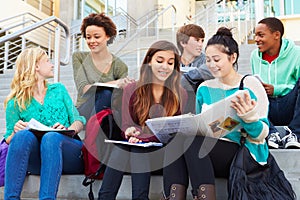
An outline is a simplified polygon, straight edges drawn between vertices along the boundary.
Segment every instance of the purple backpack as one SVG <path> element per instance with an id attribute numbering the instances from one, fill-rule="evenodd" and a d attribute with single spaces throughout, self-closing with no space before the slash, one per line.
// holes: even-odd
<path id="1" fill-rule="evenodd" d="M 8 150 L 8 145 L 5 141 L 5 140 L 4 138 L 1 142 L 0 149 L 0 187 L 4 186 L 5 172 L 5 168 L 6 158 Z"/>

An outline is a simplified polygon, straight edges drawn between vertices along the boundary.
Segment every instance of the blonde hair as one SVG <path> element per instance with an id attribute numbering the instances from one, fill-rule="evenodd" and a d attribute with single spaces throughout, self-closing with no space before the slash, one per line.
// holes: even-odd
<path id="1" fill-rule="evenodd" d="M 11 89 L 10 93 L 7 97 L 4 102 L 4 106 L 6 109 L 7 102 L 15 97 L 15 104 L 17 103 L 21 110 L 25 110 L 27 105 L 26 104 L 31 101 L 33 94 L 33 90 L 37 82 L 36 69 L 37 64 L 43 56 L 47 56 L 45 51 L 39 47 L 32 47 L 34 48 L 29 48 L 22 51 L 18 56 L 16 62 L 16 70 L 13 79 L 11 83 Z M 46 85 L 46 80 L 44 84 Z"/>

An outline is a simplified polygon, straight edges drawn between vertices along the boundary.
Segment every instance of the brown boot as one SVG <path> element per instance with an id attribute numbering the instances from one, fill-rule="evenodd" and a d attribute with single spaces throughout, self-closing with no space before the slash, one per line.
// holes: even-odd
<path id="1" fill-rule="evenodd" d="M 186 187 L 182 185 L 178 184 L 172 184 L 171 187 L 170 192 L 170 196 L 166 198 L 167 197 L 162 197 L 161 200 L 185 200 L 186 198 Z"/>
<path id="2" fill-rule="evenodd" d="M 198 193 L 198 198 L 196 199 L 201 200 L 216 200 L 215 187 L 215 185 L 209 184 L 203 184 L 199 186 Z"/>

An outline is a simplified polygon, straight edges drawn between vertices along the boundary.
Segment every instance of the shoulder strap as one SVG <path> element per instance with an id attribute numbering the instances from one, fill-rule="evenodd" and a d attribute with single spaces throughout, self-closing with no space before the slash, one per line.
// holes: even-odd
<path id="1" fill-rule="evenodd" d="M 246 131 L 245 131 L 243 127 L 241 130 L 241 136 L 240 140 L 241 146 L 244 146 L 246 138 L 243 134 L 246 134 L 247 135 Z M 244 79 L 251 74 L 247 74 L 243 76 L 240 82 L 239 89 L 239 90 L 243 90 L 244 88 Z"/>
<path id="2" fill-rule="evenodd" d="M 243 90 L 244 88 L 244 79 L 251 74 L 247 74 L 243 76 L 240 82 L 239 89 L 239 90 Z"/>

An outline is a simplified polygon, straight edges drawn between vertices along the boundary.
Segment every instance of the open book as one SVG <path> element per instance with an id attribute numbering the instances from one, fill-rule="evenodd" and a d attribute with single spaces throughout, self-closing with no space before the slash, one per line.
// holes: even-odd
<path id="1" fill-rule="evenodd" d="M 154 142 L 147 142 L 135 143 L 131 143 L 127 141 L 123 141 L 113 140 L 105 139 L 106 144 L 107 143 L 110 143 L 121 144 L 134 146 L 145 147 L 150 147 L 155 146 L 159 147 L 164 145 L 162 143 Z"/>
<path id="2" fill-rule="evenodd" d="M 253 76 L 257 78 L 260 82 L 264 82 L 263 81 L 260 76 L 259 74 L 254 74 Z"/>
<path id="3" fill-rule="evenodd" d="M 57 129 L 52 128 L 45 125 L 41 123 L 33 118 L 28 122 L 26 129 L 32 131 L 37 137 L 41 137 L 46 133 L 51 131 L 58 132 L 62 134 L 66 135 L 70 137 L 73 137 L 75 134 L 75 130 Z"/>
<path id="4" fill-rule="evenodd" d="M 89 96 L 91 94 L 95 94 L 99 89 L 100 91 L 102 87 L 103 88 L 108 89 L 106 88 L 115 89 L 120 87 L 116 84 L 106 83 L 97 82 L 93 84 L 92 85 L 87 91 L 87 92 L 84 93 L 83 96 Z"/>
<path id="5" fill-rule="evenodd" d="M 120 87 L 116 84 L 106 83 L 96 82 L 98 83 L 95 83 L 91 86 L 94 87 L 92 86 L 101 87 L 105 87 L 114 88 L 118 88 Z"/>
<path id="6" fill-rule="evenodd" d="M 199 114 L 186 114 L 175 116 L 155 118 L 146 120 L 146 123 L 150 130 L 153 132 L 160 142 L 167 143 L 176 133 L 180 133 L 188 135 L 202 135 L 217 138 L 219 138 L 234 130 L 237 130 L 241 128 L 241 119 L 237 115 L 235 110 L 231 106 L 231 100 L 235 99 L 238 94 L 244 98 L 244 94 L 248 90 L 238 90 L 237 92 L 229 96 L 224 99 L 213 104 L 209 106 L 206 110 Z"/>

